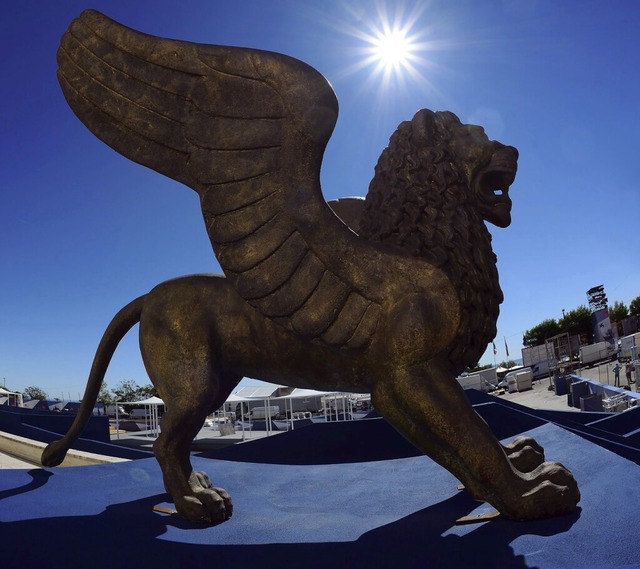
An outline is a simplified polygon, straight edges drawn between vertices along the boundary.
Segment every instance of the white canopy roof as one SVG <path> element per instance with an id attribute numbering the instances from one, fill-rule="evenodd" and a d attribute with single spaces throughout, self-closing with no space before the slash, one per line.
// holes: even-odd
<path id="1" fill-rule="evenodd" d="M 291 389 L 285 386 L 248 386 L 242 388 L 227 398 L 226 403 L 234 403 L 246 401 L 259 401 L 269 399 L 279 400 L 288 399 L 297 399 L 315 397 L 320 397 L 340 395 L 342 392 L 319 391 L 311 389 L 295 388 L 287 395 L 278 395 L 278 391 L 282 389 Z M 164 405 L 164 401 L 160 398 L 155 396 L 139 401 L 121 402 L 117 404 L 132 405 Z"/>
<path id="2" fill-rule="evenodd" d="M 247 386 L 241 388 L 229 397 L 236 397 L 235 401 L 248 400 L 254 400 L 265 399 L 275 397 L 278 391 L 283 386 L 267 385 L 262 386 L 259 385 Z"/>
<path id="3" fill-rule="evenodd" d="M 154 396 L 143 400 L 138 401 L 122 402 L 116 403 L 119 405 L 164 405 L 164 401 L 161 398 Z"/>
<path id="4" fill-rule="evenodd" d="M 297 399 L 315 397 L 322 397 L 334 395 L 338 395 L 340 392 L 319 391 L 311 389 L 293 388 L 289 394 L 283 395 L 278 395 L 279 390 L 285 390 L 290 388 L 283 386 L 274 387 L 270 386 L 247 386 L 240 389 L 235 393 L 230 395 L 225 402 L 230 403 L 235 403 L 245 401 L 257 401 L 269 399 L 272 400 Z"/>
<path id="5" fill-rule="evenodd" d="M 323 397 L 331 395 L 336 395 L 340 393 L 336 392 L 319 391 L 311 389 L 294 388 L 290 394 L 277 397 L 274 397 L 274 399 L 295 399 L 315 397 Z"/>

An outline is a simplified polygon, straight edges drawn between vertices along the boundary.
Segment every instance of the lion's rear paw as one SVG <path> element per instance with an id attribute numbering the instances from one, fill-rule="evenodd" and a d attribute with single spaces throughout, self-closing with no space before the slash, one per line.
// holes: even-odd
<path id="1" fill-rule="evenodd" d="M 220 523 L 230 518 L 233 513 L 233 506 L 231 498 L 224 489 L 213 486 L 205 472 L 192 472 L 189 482 L 191 493 L 183 496 L 174 496 L 176 509 L 181 516 L 191 521 L 199 523 Z"/>
<path id="2" fill-rule="evenodd" d="M 202 490 L 196 491 L 193 495 L 183 496 L 175 499 L 175 504 L 178 514 L 192 522 L 209 524 L 222 522 L 228 519 L 232 516 L 233 510 L 231 499 L 225 490 L 218 488 L 213 488 L 208 490 Z"/>
<path id="3" fill-rule="evenodd" d="M 193 471 L 193 474 L 201 487 L 205 489 L 210 489 L 214 487 L 210 480 L 206 472 L 202 471 Z"/>

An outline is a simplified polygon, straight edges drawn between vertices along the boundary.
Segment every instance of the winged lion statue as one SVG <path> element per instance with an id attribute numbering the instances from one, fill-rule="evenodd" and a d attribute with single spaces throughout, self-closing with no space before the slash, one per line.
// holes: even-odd
<path id="1" fill-rule="evenodd" d="M 488 501 L 504 516 L 522 521 L 572 512 L 581 497 L 575 479 L 561 463 L 545 461 L 543 448 L 526 436 L 504 447 L 472 408 L 455 377 L 468 366 L 475 365 L 494 336 L 502 295 L 486 221 L 503 228 L 511 224 L 509 188 L 516 176 L 517 149 L 489 140 L 481 127 L 462 124 L 454 114 L 423 109 L 398 127 L 379 159 L 366 199 L 324 200 L 320 184 L 321 159 L 337 119 L 338 103 L 328 81 L 312 67 L 285 55 L 251 49 L 199 44 L 153 37 L 124 27 L 96 11 L 85 11 L 66 30 L 58 52 L 59 82 L 71 109 L 94 134 L 118 152 L 193 189 L 199 196 L 206 229 L 224 275 L 195 275 L 164 282 L 121 309 L 108 326 L 96 352 L 79 415 L 64 438 L 45 448 L 42 465 L 58 465 L 88 420 L 112 354 L 125 333 L 139 322 L 141 351 L 148 374 L 167 407 L 154 450 L 178 513 L 191 521 L 215 524 L 232 516 L 232 502 L 225 490 L 214 487 L 205 473 L 193 471 L 189 458 L 190 444 L 208 414 L 219 408 L 244 376 L 306 388 L 370 393 L 375 407 L 403 436 L 456 476 L 476 499 Z"/>

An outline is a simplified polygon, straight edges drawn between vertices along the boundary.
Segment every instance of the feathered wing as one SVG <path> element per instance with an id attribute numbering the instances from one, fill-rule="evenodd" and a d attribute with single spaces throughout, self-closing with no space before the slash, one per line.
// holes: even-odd
<path id="1" fill-rule="evenodd" d="M 265 315 L 293 332 L 327 344 L 360 347 L 368 344 L 379 321 L 380 306 L 366 275 L 348 270 L 349 258 L 362 247 L 361 241 L 331 211 L 322 197 L 319 180 L 322 156 L 337 119 L 338 104 L 330 85 L 317 71 L 297 60 L 278 54 L 250 49 L 197 44 L 154 37 L 127 28 L 94 11 L 86 11 L 72 23 L 63 37 L 58 54 L 60 84 L 72 109 L 93 133 L 121 154 L 187 185 L 199 193 L 208 234 L 223 271 L 242 298 Z"/>

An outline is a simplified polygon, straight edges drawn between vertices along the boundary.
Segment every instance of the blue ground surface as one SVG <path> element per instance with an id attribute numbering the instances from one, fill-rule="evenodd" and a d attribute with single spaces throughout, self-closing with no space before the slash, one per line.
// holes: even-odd
<path id="1" fill-rule="evenodd" d="M 456 527 L 457 517 L 489 510 L 458 489 L 456 479 L 428 458 L 414 455 L 382 420 L 316 426 L 248 444 L 194 458 L 194 467 L 208 472 L 215 484 L 226 488 L 234 496 L 234 517 L 219 526 L 198 526 L 151 509 L 158 504 L 169 505 L 154 458 L 92 467 L 0 471 L 0 550 L 3 567 L 129 567 L 137 565 L 163 567 L 288 567 L 587 568 L 640 567 L 635 548 L 635 534 L 640 518 L 639 466 L 614 452 L 515 406 L 500 406 L 489 399 L 476 402 L 495 432 L 509 438 L 520 433 L 531 434 L 544 446 L 548 459 L 559 460 L 574 472 L 582 491 L 582 501 L 574 515 L 536 522 L 518 523 L 501 519 Z"/>

